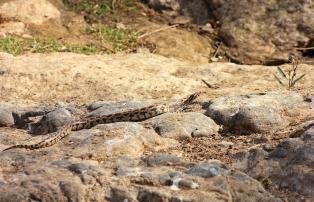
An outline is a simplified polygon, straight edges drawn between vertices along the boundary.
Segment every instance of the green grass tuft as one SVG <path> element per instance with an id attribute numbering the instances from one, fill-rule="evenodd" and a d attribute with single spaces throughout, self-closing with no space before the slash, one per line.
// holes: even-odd
<path id="1" fill-rule="evenodd" d="M 18 38 L 11 36 L 7 36 L 9 37 L 1 38 L 0 39 L 0 51 L 2 52 L 6 52 L 15 55 L 21 54 L 21 53 L 23 50 L 22 40 Z"/>
<path id="2" fill-rule="evenodd" d="M 138 35 L 138 33 L 129 29 L 124 29 L 107 26 L 91 26 L 86 29 L 86 32 L 90 34 L 94 34 L 98 40 L 99 40 L 103 43 L 108 43 L 112 46 L 114 51 L 117 52 L 126 50 L 131 47 L 136 42 Z"/>
<path id="3" fill-rule="evenodd" d="M 112 15 L 118 12 L 124 11 L 133 12 L 139 9 L 139 7 L 136 2 L 135 0 L 62 0 L 63 3 L 67 9 L 77 12 L 81 12 L 83 11 L 91 15 L 93 15 L 97 17 L 100 17 L 106 14 Z"/>
<path id="4" fill-rule="evenodd" d="M 50 38 L 23 38 L 15 36 L 8 36 L 4 38 L 0 38 L 0 51 L 9 53 L 15 55 L 22 54 L 28 52 L 35 53 L 39 53 L 62 52 L 70 52 L 83 54 L 87 54 L 104 53 L 103 49 L 99 48 L 92 44 L 71 45 L 63 43 L 54 39 Z"/>

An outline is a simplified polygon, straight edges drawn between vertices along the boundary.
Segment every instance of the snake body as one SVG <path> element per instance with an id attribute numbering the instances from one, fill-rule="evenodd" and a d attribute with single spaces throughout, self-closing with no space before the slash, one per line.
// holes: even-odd
<path id="1" fill-rule="evenodd" d="M 71 131 L 78 131 L 84 129 L 89 129 L 99 124 L 105 124 L 119 122 L 136 122 L 145 120 L 168 112 L 175 112 L 184 110 L 190 104 L 198 97 L 199 93 L 193 93 L 185 99 L 172 105 L 162 104 L 155 104 L 145 107 L 137 109 L 125 111 L 126 112 L 117 113 L 89 118 L 85 120 L 64 125 L 62 128 L 55 132 L 52 136 L 41 141 L 35 144 L 20 144 L 9 147 L 3 150 L 4 151 L 17 148 L 21 148 L 33 150 L 51 146 L 55 144 L 70 134 Z"/>

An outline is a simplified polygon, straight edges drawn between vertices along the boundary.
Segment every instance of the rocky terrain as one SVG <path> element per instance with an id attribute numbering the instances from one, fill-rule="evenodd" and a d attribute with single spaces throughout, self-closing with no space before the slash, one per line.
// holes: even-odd
<path id="1" fill-rule="evenodd" d="M 313 5 L 307 1 L 273 1 L 261 1 L 253 3 L 246 1 L 151 1 L 136 2 L 136 11 L 125 10 L 120 1 L 105 7 L 96 0 L 90 10 L 79 10 L 81 4 L 88 8 L 84 1 L 14 1 L 0 1 L 1 26 L 0 30 L 3 40 L 13 35 L 21 38 L 1 41 L 0 66 L 0 190 L 0 201 L 279 201 L 314 201 L 314 66 L 311 61 L 313 33 Z M 90 129 L 74 131 L 55 145 L 37 150 L 15 149 L 4 151 L 7 147 L 18 144 L 33 144 L 50 136 L 66 123 L 83 120 L 87 118 L 116 113 L 148 106 L 153 103 L 171 103 L 194 92 L 201 92 L 200 97 L 184 112 L 167 113 L 139 122 L 120 122 L 96 125 Z M 80 29 L 95 23 L 95 19 L 104 24 L 114 23 L 121 27 L 129 25 L 134 29 L 144 28 L 147 32 L 136 37 L 146 40 L 128 44 L 131 48 L 124 49 L 111 41 L 100 41 Z M 305 58 L 298 64 L 297 77 L 306 74 L 289 91 L 284 79 L 283 87 L 273 75 L 281 76 L 276 63 L 285 73 L 294 66 L 287 60 L 290 52 Z M 38 42 L 26 48 L 18 44 L 18 40 L 30 39 L 34 37 L 54 37 L 61 41 L 62 46 Z M 107 52 L 77 52 L 89 50 L 84 44 L 94 44 L 96 49 L 104 48 Z M 99 8 L 108 9 L 115 14 L 115 9 L 121 9 L 121 15 L 98 14 Z M 72 45 L 81 42 L 80 49 L 74 49 Z M 301 47 L 310 49 L 296 50 Z M 265 28 L 266 24 L 273 29 Z"/>

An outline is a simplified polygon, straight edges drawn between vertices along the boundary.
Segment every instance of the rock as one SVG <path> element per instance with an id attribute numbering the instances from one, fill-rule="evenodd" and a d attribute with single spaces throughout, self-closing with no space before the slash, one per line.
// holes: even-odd
<path id="1" fill-rule="evenodd" d="M 256 1 L 240 0 L 241 1 L 206 1 L 210 4 L 211 12 L 220 23 L 219 35 L 223 41 L 229 48 L 229 54 L 236 60 L 241 63 L 250 64 L 273 64 L 287 62 L 288 54 L 292 51 L 290 47 L 299 47 L 297 46 L 307 47 L 314 34 L 314 9 L 309 1 Z"/>
<path id="2" fill-rule="evenodd" d="M 90 169 L 90 167 L 92 166 L 81 163 L 74 163 L 76 164 L 71 164 L 68 168 L 69 170 L 76 173 L 81 174 L 85 172 L 89 169 Z"/>
<path id="3" fill-rule="evenodd" d="M 123 201 L 137 201 L 135 196 L 127 190 L 126 189 L 124 184 L 122 185 L 119 184 L 118 186 L 112 187 L 111 192 L 110 198 L 108 200 L 116 202 Z"/>
<path id="4" fill-rule="evenodd" d="M 199 184 L 196 183 L 192 181 L 186 180 L 180 180 L 178 183 L 178 187 L 182 189 L 182 188 L 185 189 L 195 189 L 199 188 Z"/>
<path id="5" fill-rule="evenodd" d="M 71 122 L 72 121 L 72 117 L 70 112 L 66 109 L 64 108 L 60 108 L 53 111 L 42 117 L 42 118 L 39 122 L 30 124 L 29 127 L 29 129 L 30 133 L 38 135 L 38 134 L 42 134 L 51 133 L 57 131 L 58 128 L 61 127 L 66 124 Z"/>
<path id="6" fill-rule="evenodd" d="M 178 157 L 171 155 L 170 155 L 163 153 L 157 153 L 155 154 L 154 154 L 144 158 L 143 161 L 149 166 L 158 166 L 177 165 L 181 165 L 186 163 L 183 161 Z"/>
<path id="7" fill-rule="evenodd" d="M 233 165 L 234 168 L 242 171 L 254 178 L 262 180 L 265 179 L 270 179 L 273 186 L 277 186 L 281 189 L 300 194 L 309 200 L 314 197 L 313 187 L 314 185 L 314 175 L 312 171 L 314 163 L 314 127 L 312 126 L 298 138 L 289 138 L 285 139 L 276 147 L 269 152 L 269 153 L 260 149 L 256 149 L 248 151 L 244 151 L 235 155 L 234 157 L 236 161 Z"/>
<path id="8" fill-rule="evenodd" d="M 179 16 L 175 18 L 171 23 L 172 24 L 184 25 L 192 23 L 192 18 L 184 16 Z"/>
<path id="9" fill-rule="evenodd" d="M 154 9 L 159 11 L 168 9 L 175 10 L 179 10 L 180 6 L 178 1 L 174 0 L 144 0 L 148 5 Z"/>
<path id="10" fill-rule="evenodd" d="M 314 109 L 314 94 L 312 94 L 310 95 L 306 97 L 305 97 L 304 101 L 309 103 L 312 109 Z"/>
<path id="11" fill-rule="evenodd" d="M 249 134 L 253 132 L 258 133 L 260 133 L 275 132 L 286 127 L 288 125 L 288 121 L 283 119 L 276 109 L 272 107 L 268 108 L 264 107 L 246 106 L 242 108 L 240 108 L 232 117 L 230 121 L 230 127 L 234 131 L 242 131 L 238 133 L 242 133 Z"/>
<path id="12" fill-rule="evenodd" d="M 222 124 L 229 130 L 240 134 L 263 133 L 271 133 L 284 128 L 288 125 L 290 121 L 294 120 L 298 117 L 308 117 L 313 111 L 308 103 L 304 102 L 302 96 L 296 93 L 281 93 L 269 92 L 271 93 L 244 95 L 240 96 L 219 98 L 212 101 L 207 110 L 206 115 L 214 119 L 217 123 Z"/>
<path id="13" fill-rule="evenodd" d="M 35 122 L 38 122 L 40 117 L 44 116 L 50 112 L 55 110 L 56 108 L 53 106 L 46 106 L 36 105 L 34 106 L 29 106 L 19 107 L 13 112 L 13 116 L 15 120 L 15 125 L 17 128 L 30 129 L 31 125 Z"/>
<path id="14" fill-rule="evenodd" d="M 293 138 L 287 138 L 289 139 L 284 139 L 277 147 L 274 151 L 272 151 L 269 155 L 270 158 L 284 158 L 288 156 L 290 152 L 297 151 L 303 145 L 303 141 L 299 139 Z"/>
<path id="15" fill-rule="evenodd" d="M 180 138 L 194 137 L 209 136 L 217 134 L 220 128 L 213 120 L 200 113 L 194 112 L 190 112 L 186 113 L 169 113 L 154 117 L 148 120 L 147 123 L 153 127 L 157 133 L 163 137 Z"/>
<path id="16" fill-rule="evenodd" d="M 200 26 L 200 32 L 203 33 L 207 33 L 212 34 L 214 33 L 214 29 L 212 25 L 209 23 L 204 24 L 206 25 Z M 212 62 L 216 62 L 220 59 L 222 59 L 222 57 L 220 56 L 216 57 L 211 57 Z"/>
<path id="17" fill-rule="evenodd" d="M 175 17 L 181 14 L 193 18 L 193 22 L 199 24 L 205 24 L 211 21 L 218 22 L 217 30 L 219 36 L 227 47 L 227 55 L 229 59 L 242 64 L 267 64 L 272 65 L 286 63 L 290 52 L 293 51 L 298 54 L 297 50 L 292 50 L 291 47 L 313 47 L 314 19 L 313 14 L 314 9 L 309 1 L 301 1 L 295 2 L 285 1 L 275 2 L 263 1 L 253 2 L 246 0 L 237 1 L 235 0 L 231 1 L 221 0 L 217 1 L 207 0 L 146 0 L 145 2 L 154 9 L 166 13 L 172 12 Z"/>
<path id="18" fill-rule="evenodd" d="M 232 147 L 234 144 L 233 142 L 224 141 L 220 141 L 217 146 L 219 146 L 221 149 L 228 148 Z"/>
<path id="19" fill-rule="evenodd" d="M 161 11 L 165 13 L 169 13 L 169 10 L 173 11 L 172 13 L 176 15 L 182 14 L 183 16 L 190 17 L 192 18 L 194 23 L 199 24 L 204 24 L 208 21 L 209 17 L 209 13 L 208 4 L 206 1 L 200 0 L 179 0 L 181 1 L 173 0 L 145 0 L 144 2 L 148 4 L 149 6 L 158 11 Z"/>
<path id="20" fill-rule="evenodd" d="M 26 34 L 27 33 L 26 26 L 24 23 L 20 22 L 8 22 L 6 23 L 2 23 L 0 26 L 0 36 L 4 37 L 8 35 L 15 35 L 22 36 Z"/>
<path id="21" fill-rule="evenodd" d="M 135 157 L 127 153 L 126 156 L 121 156 L 116 160 L 108 158 L 104 163 L 96 154 L 90 159 L 86 159 L 86 156 L 76 156 L 73 151 L 65 146 L 63 149 L 73 158 L 65 160 L 64 156 L 55 156 L 58 147 L 51 147 L 52 152 L 47 151 L 31 151 L 32 155 L 22 152 L 7 152 L 0 156 L 1 177 L 3 175 L 4 182 L 0 187 L 1 201 L 37 199 L 42 200 L 62 201 L 65 197 L 68 200 L 82 201 L 86 200 L 100 201 L 104 199 L 111 201 L 119 200 L 144 201 L 160 200 L 169 201 L 173 200 L 178 201 L 204 201 L 204 199 L 211 199 L 211 201 L 241 200 L 242 201 L 279 201 L 262 188 L 260 183 L 243 173 L 229 168 L 219 161 L 209 161 L 197 164 L 191 167 L 192 163 L 182 164 L 176 164 L 184 161 L 178 157 L 164 153 L 151 155 L 149 158 L 141 158 Z M 124 173 L 118 174 L 114 171 L 124 168 Z M 159 159 L 166 157 L 165 161 L 155 161 L 156 157 Z M 145 161 L 153 162 L 154 166 L 149 166 Z M 175 162 L 165 166 L 164 162 Z M 15 165 L 23 166 L 23 168 L 15 167 Z M 12 170 L 12 172 L 7 172 L 7 170 Z"/>
<path id="22" fill-rule="evenodd" d="M 146 128 L 139 123 L 133 122 L 118 122 L 120 123 L 102 124 L 96 126 L 91 129 L 78 131 L 73 134 L 68 136 L 67 140 L 63 140 L 59 145 L 62 147 L 79 148 L 79 150 L 66 151 L 67 155 L 72 155 L 77 157 L 89 155 L 97 159 L 105 159 L 108 157 L 117 157 L 122 156 L 137 157 L 141 156 L 146 149 L 156 150 L 169 148 L 178 145 L 175 140 L 160 137 L 154 130 Z"/>
<path id="23" fill-rule="evenodd" d="M 170 58 L 177 58 L 182 61 L 187 61 L 194 64 L 203 64 L 208 63 L 208 55 L 211 55 L 214 51 L 209 40 L 206 38 L 194 32 L 186 30 L 173 28 L 174 29 L 169 29 L 146 37 L 145 40 L 149 43 L 155 44 L 156 48 L 154 52 L 160 55 Z M 154 24 L 148 27 L 150 30 L 154 30 L 163 28 L 159 25 Z"/>
<path id="24" fill-rule="evenodd" d="M 71 118 L 71 114 L 67 109 L 63 108 L 59 108 L 51 112 L 46 115 L 46 122 L 50 122 L 48 123 L 56 127 L 58 127 L 62 126 L 66 123 L 70 122 L 72 120 Z"/>
<path id="25" fill-rule="evenodd" d="M 78 185 L 70 181 L 61 181 L 60 183 L 59 181 L 59 186 L 62 193 L 67 201 L 84 201 L 85 190 L 83 188 L 82 190 L 82 185 Z"/>
<path id="26" fill-rule="evenodd" d="M 66 36 L 80 34 L 83 28 L 85 29 L 86 23 L 82 15 L 78 15 L 70 11 L 66 11 L 60 2 L 45 0 L 31 0 L 27 1 L 19 0 L 5 0 L 0 3 L 0 10 L 1 20 L 5 19 L 5 23 L 1 23 L 0 30 L 0 35 L 5 36 L 8 34 L 12 34 L 27 38 L 31 38 L 33 35 L 37 37 L 43 36 L 46 37 L 50 37 L 55 39 Z"/>
<path id="27" fill-rule="evenodd" d="M 163 101 L 181 97 L 196 91 L 203 91 L 202 96 L 209 98 L 225 97 L 227 95 L 234 96 L 256 92 L 260 92 L 266 89 L 273 91 L 278 91 L 278 84 L 271 75 L 276 71 L 276 67 L 271 67 L 252 65 L 239 65 L 231 63 L 208 63 L 208 51 L 206 57 L 207 64 L 199 65 L 195 65 L 172 58 L 168 58 L 154 54 L 141 54 L 95 55 L 88 56 L 84 55 L 68 53 L 35 54 L 15 56 L 4 53 L 0 53 L 0 66 L 6 69 L 11 73 L 0 76 L 1 83 L 4 83 L 2 92 L 5 92 L 9 101 L 23 100 L 40 103 L 55 103 L 56 100 L 65 102 L 70 101 L 79 104 L 91 103 L 97 100 L 105 99 L 108 100 L 148 100 L 153 99 Z M 306 77 L 298 83 L 304 90 L 313 88 L 312 80 L 308 78 L 314 77 L 314 66 L 305 64 L 300 67 L 300 73 L 306 73 Z M 210 91 L 207 86 L 201 83 L 201 79 L 204 79 L 214 87 L 219 86 L 219 88 Z M 69 76 L 79 74 L 82 76 L 74 82 L 69 81 Z M 28 79 L 28 83 L 21 83 L 20 81 L 27 78 L 25 75 L 35 79 Z M 186 49 L 181 47 L 176 50 L 186 54 Z M 160 42 L 167 44 L 168 48 L 170 43 L 161 40 Z M 188 53 L 189 56 L 195 57 L 194 53 Z M 34 93 L 29 94 L 30 87 Z M 47 96 L 48 91 L 53 97 Z M 47 80 L 47 85 L 41 84 Z M 191 38 L 184 41 L 193 41 Z M 57 63 L 59 68 L 54 68 Z M 65 74 L 61 72 L 69 72 Z"/>
<path id="28" fill-rule="evenodd" d="M 314 132 L 314 122 L 313 125 L 305 131 L 302 135 L 303 141 L 306 143 L 313 143 L 314 141 L 314 134 L 313 136 Z"/>
<path id="29" fill-rule="evenodd" d="M 60 11 L 52 4 L 49 1 L 45 0 L 31 0 L 27 1 L 19 0 L 12 0 L 14 1 L 9 1 L 1 4 L 0 7 L 0 12 L 1 16 L 3 16 L 16 19 L 22 22 L 29 24 L 37 24 L 37 25 L 41 24 L 46 23 L 52 20 L 56 21 L 61 21 L 61 18 L 60 20 L 61 15 Z"/>
<path id="30" fill-rule="evenodd" d="M 230 199 L 230 200 L 253 201 L 263 200 L 268 201 L 281 201 L 280 199 L 276 199 L 267 192 L 263 188 L 259 183 L 242 172 L 230 170 L 218 161 L 211 161 L 207 162 L 201 163 L 190 169 L 187 174 L 179 172 L 175 174 L 168 173 L 167 177 L 168 181 L 171 179 L 171 184 L 165 184 L 162 186 L 167 186 L 171 189 L 164 189 L 160 186 L 153 186 L 157 181 L 152 182 L 159 174 L 160 177 L 160 172 L 150 171 L 150 177 L 145 177 L 146 181 L 142 178 L 143 179 L 135 182 L 141 184 L 144 182 L 150 184 L 150 186 L 142 186 L 137 196 L 137 200 L 144 201 L 160 200 L 169 201 L 173 200 L 186 201 L 204 201 L 204 199 L 209 199 L 212 201 L 222 201 Z M 216 171 L 214 175 L 208 170 L 215 170 L 217 168 L 222 169 L 219 176 Z M 152 183 L 148 183 L 147 180 L 151 182 Z M 207 172 L 201 172 L 205 170 Z M 230 180 L 226 180 L 227 177 Z M 207 174 L 211 173 L 211 175 Z"/>
<path id="31" fill-rule="evenodd" d="M 136 101 L 126 101 L 112 102 L 100 101 L 102 102 L 97 102 L 87 106 L 87 109 L 92 111 L 86 116 L 88 117 L 99 116 L 117 113 L 124 111 L 130 110 L 132 109 L 136 109 L 148 106 L 153 103 L 152 102 Z"/>
<path id="32" fill-rule="evenodd" d="M 2 76 L 6 74 L 9 74 L 10 73 L 6 68 L 0 67 L 0 76 Z"/>
<path id="33" fill-rule="evenodd" d="M 205 24 L 208 22 L 209 18 L 209 6 L 207 2 L 202 0 L 181 0 L 180 3 L 180 11 L 184 16 L 188 16 L 192 18 L 194 23 L 199 24 Z"/>
<path id="34" fill-rule="evenodd" d="M 266 159 L 268 155 L 269 154 L 265 151 L 261 149 L 251 149 L 248 151 L 242 151 L 237 153 L 233 155 L 234 162 L 231 166 L 245 173 L 254 178 L 258 178 L 261 176 L 265 176 L 265 175 L 269 170 L 268 166 L 267 168 L 267 163 L 265 163 L 264 159 Z M 249 169 L 254 166 L 256 166 L 255 169 Z M 260 162 L 259 164 L 257 163 Z"/>
<path id="35" fill-rule="evenodd" d="M 119 176 L 123 176 L 134 175 L 136 172 L 137 174 L 137 166 L 139 165 L 140 159 L 129 157 L 131 156 L 121 156 L 120 158 L 119 156 L 115 162 L 115 175 Z"/>
<path id="36" fill-rule="evenodd" d="M 5 184 L 0 187 L 0 194 L 1 196 L 0 201 L 10 201 L 33 200 L 57 201 L 61 201 L 65 198 L 70 198 L 70 197 L 82 199 L 85 194 L 85 190 L 80 181 L 79 177 L 71 175 L 71 172 L 46 162 L 41 154 L 34 158 L 24 153 L 18 154 L 13 152 L 1 156 L 0 165 L 1 163 L 1 176 L 5 175 Z M 6 172 L 2 169 L 12 169 L 16 168 L 13 162 L 25 167 L 21 170 L 17 169 L 10 175 L 6 175 Z M 13 187 L 15 187 L 13 192 Z"/>
<path id="37" fill-rule="evenodd" d="M 227 170 L 226 166 L 217 161 L 208 161 L 195 166 L 188 170 L 187 174 L 194 176 L 199 176 L 205 178 L 217 176 L 226 175 L 227 171 L 226 168 Z"/>
<path id="38" fill-rule="evenodd" d="M 15 124 L 14 117 L 13 119 L 12 111 L 6 108 L 1 108 L 0 106 L 0 126 L 8 126 L 6 127 L 13 126 Z"/>

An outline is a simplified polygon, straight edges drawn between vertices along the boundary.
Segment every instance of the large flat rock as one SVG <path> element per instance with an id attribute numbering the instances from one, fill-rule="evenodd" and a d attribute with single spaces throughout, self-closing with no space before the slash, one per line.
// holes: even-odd
<path id="1" fill-rule="evenodd" d="M 151 54 L 137 53 L 139 54 L 97 55 L 90 56 L 68 53 L 36 54 L 17 56 L 1 53 L 0 67 L 5 72 L 0 77 L 0 82 L 2 86 L 0 97 L 2 101 L 10 101 L 16 103 L 26 102 L 30 103 L 39 102 L 46 103 L 67 102 L 84 104 L 102 100 L 123 101 L 158 99 L 163 100 L 171 98 L 179 98 L 195 91 L 202 91 L 205 98 L 212 98 L 270 91 L 279 91 L 283 90 L 271 74 L 276 73 L 276 67 L 240 65 L 229 63 L 215 63 L 199 65 L 192 65 L 188 63 Z M 306 73 L 305 77 L 295 87 L 304 94 L 308 94 L 314 88 L 314 84 L 310 78 L 314 78 L 314 66 L 308 65 L 300 65 L 299 74 Z M 208 88 L 201 80 L 205 79 L 212 87 Z M 281 67 L 285 69 L 288 65 Z"/>

